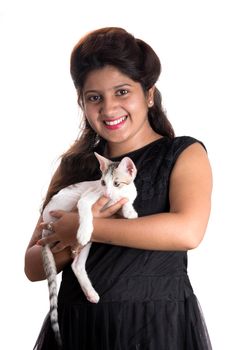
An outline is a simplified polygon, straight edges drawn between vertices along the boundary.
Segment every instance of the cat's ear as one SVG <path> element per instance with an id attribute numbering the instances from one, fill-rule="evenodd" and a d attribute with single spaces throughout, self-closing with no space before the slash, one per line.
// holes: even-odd
<path id="1" fill-rule="evenodd" d="M 100 168 L 101 172 L 105 172 L 108 168 L 109 164 L 110 166 L 111 161 L 95 152 L 94 153 L 99 162 L 100 166 Z"/>
<path id="2" fill-rule="evenodd" d="M 133 161 L 128 157 L 124 157 L 121 161 L 118 167 L 121 170 L 128 173 L 133 179 L 136 177 L 137 170 Z"/>

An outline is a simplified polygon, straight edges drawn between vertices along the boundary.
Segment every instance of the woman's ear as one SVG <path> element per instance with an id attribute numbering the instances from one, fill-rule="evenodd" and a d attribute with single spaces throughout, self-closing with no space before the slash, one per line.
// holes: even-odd
<path id="1" fill-rule="evenodd" d="M 83 112 L 84 110 L 84 101 L 83 96 L 79 96 L 78 91 L 77 92 L 77 102 L 79 106 L 82 110 Z"/>
<path id="2" fill-rule="evenodd" d="M 151 87 L 147 92 L 147 103 L 149 108 L 151 108 L 154 104 L 154 98 L 155 90 L 155 86 Z"/>

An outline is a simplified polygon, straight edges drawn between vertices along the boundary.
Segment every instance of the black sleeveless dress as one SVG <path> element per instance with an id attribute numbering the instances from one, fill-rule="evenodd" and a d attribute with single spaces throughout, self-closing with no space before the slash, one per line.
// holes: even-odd
<path id="1" fill-rule="evenodd" d="M 99 304 L 93 304 L 87 301 L 69 265 L 64 269 L 59 294 L 59 322 L 65 350 L 210 350 L 211 346 L 204 320 L 197 300 L 193 292 L 187 273 L 187 251 L 151 251 L 96 243 L 92 245 L 87 262 L 87 270 L 93 284 L 100 296 Z M 170 211 L 169 198 L 169 185 L 170 175 L 177 158 L 185 148 L 198 141 L 193 138 L 184 136 L 171 139 L 164 137 L 128 154 L 135 163 L 138 171 L 135 181 L 138 193 L 134 206 L 140 216 Z M 40 334 L 35 349 L 51 350 L 56 349 L 53 333 L 50 326 L 49 318 L 47 316 Z M 122 157 L 113 159 L 119 161 Z M 141 233 L 144 235 L 144 226 Z"/>

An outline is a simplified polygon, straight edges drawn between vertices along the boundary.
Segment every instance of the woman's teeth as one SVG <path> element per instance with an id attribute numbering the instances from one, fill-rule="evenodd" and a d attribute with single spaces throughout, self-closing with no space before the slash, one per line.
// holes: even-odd
<path id="1" fill-rule="evenodd" d="M 127 116 L 123 116 L 125 117 L 122 117 L 113 121 L 109 121 L 105 120 L 104 123 L 107 125 L 112 126 L 120 124 L 122 122 L 127 119 Z"/>

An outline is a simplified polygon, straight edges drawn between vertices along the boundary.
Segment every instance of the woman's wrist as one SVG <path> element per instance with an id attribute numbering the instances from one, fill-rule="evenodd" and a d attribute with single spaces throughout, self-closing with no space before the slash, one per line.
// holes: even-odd
<path id="1" fill-rule="evenodd" d="M 93 220 L 93 224 L 94 228 L 91 240 L 93 242 L 109 244 L 114 244 L 112 240 L 110 232 L 111 232 L 111 227 L 116 224 L 119 219 L 109 218 L 94 218 Z"/>

